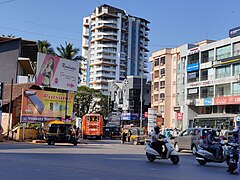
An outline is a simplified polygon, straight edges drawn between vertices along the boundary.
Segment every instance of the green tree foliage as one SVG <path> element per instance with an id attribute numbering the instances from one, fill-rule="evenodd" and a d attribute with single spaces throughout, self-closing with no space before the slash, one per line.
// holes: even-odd
<path id="1" fill-rule="evenodd" d="M 76 60 L 82 60 L 82 56 L 78 56 L 77 53 L 78 55 L 79 50 L 78 48 L 74 48 L 73 45 L 73 44 L 65 42 L 65 47 L 61 45 L 59 46 L 61 47 L 57 47 L 57 51 L 59 52 L 58 56 L 59 56 L 66 59 L 78 61 Z"/>
<path id="2" fill-rule="evenodd" d="M 74 103 L 74 112 L 78 113 L 77 114 L 77 116 L 81 117 L 86 114 L 89 113 L 98 113 L 106 117 L 108 112 L 108 107 L 107 96 L 103 95 L 100 90 L 96 90 L 85 86 L 80 86 L 82 87 L 78 87 L 78 91 L 76 93 Z"/>
<path id="3" fill-rule="evenodd" d="M 47 40 L 41 41 L 39 39 L 38 44 L 38 51 L 42 53 L 54 55 L 56 55 L 56 52 L 55 54 L 54 50 L 51 45 Z"/>

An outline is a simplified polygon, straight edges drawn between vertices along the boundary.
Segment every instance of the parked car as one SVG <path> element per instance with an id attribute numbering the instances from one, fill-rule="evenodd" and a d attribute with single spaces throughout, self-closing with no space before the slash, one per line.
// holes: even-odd
<path id="1" fill-rule="evenodd" d="M 174 146 L 176 151 L 179 152 L 182 150 L 192 150 L 192 153 L 195 154 L 197 150 L 199 144 L 204 143 L 210 129 L 212 128 L 190 128 L 185 130 L 179 135 L 179 136 L 174 139 Z"/>

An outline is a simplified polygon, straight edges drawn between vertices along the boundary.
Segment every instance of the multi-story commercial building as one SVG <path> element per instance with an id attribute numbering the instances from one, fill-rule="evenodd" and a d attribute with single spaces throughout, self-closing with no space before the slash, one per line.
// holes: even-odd
<path id="1" fill-rule="evenodd" d="M 143 113 L 148 112 L 148 108 L 150 108 L 150 99 L 151 93 L 150 95 L 151 86 L 149 82 L 148 83 L 147 78 L 143 78 L 142 81 L 142 85 L 141 83 L 141 78 L 138 76 L 127 76 L 127 77 L 124 81 L 120 82 L 114 81 L 109 81 L 109 96 L 110 112 L 120 112 L 121 116 L 122 116 L 122 120 L 130 121 L 133 120 L 138 120 L 137 123 L 139 123 L 141 110 L 141 86 L 142 86 L 143 96 L 142 107 L 142 111 Z M 121 118 L 117 119 L 119 121 L 120 119 Z"/>
<path id="2" fill-rule="evenodd" d="M 153 65 L 152 70 L 152 107 L 158 108 L 158 111 L 164 115 L 165 126 L 185 128 L 191 126 L 209 127 L 223 129 L 230 129 L 234 128 L 236 119 L 239 118 L 240 110 L 240 35 L 239 37 L 240 28 L 236 28 L 230 31 L 229 38 L 216 41 L 206 40 L 193 44 L 187 44 L 171 49 L 165 49 L 155 52 L 150 59 Z M 175 122 L 175 124 L 168 122 L 167 115 L 171 114 L 170 121 Z M 175 54 L 176 58 L 176 63 L 172 57 Z M 165 78 L 161 75 L 165 70 Z M 163 59 L 165 59 L 165 64 L 164 66 Z M 168 71 L 167 72 L 167 68 L 172 70 Z M 169 89 L 167 89 L 167 85 L 169 85 Z M 167 62 L 171 63 L 168 66 Z M 167 107 L 167 104 L 172 104 Z M 165 84 L 163 89 L 164 82 Z"/>
<path id="3" fill-rule="evenodd" d="M 147 68 L 147 59 L 148 33 L 149 29 L 147 20 L 126 14 L 123 10 L 104 4 L 95 9 L 95 10 L 90 16 L 83 19 L 82 54 L 85 60 L 83 61 L 81 66 L 82 68 L 81 85 L 86 85 L 95 89 L 99 89 L 106 95 L 108 91 L 108 80 L 123 81 L 128 76 L 141 76 L 142 74 L 148 72 L 144 69 Z"/>
<path id="4" fill-rule="evenodd" d="M 176 123 L 175 119 L 174 107 L 176 106 L 176 77 L 177 59 L 179 59 L 179 49 L 177 48 L 166 48 L 168 49 L 164 49 L 154 52 L 152 55 L 149 60 L 152 64 L 152 73 L 151 96 L 151 107 L 156 109 L 159 115 L 160 114 L 161 114 L 164 122 L 164 126 L 167 127 L 175 127 L 177 122 Z"/>

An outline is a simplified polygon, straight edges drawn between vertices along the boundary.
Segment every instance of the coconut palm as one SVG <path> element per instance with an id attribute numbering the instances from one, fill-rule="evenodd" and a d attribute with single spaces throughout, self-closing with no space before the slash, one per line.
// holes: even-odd
<path id="1" fill-rule="evenodd" d="M 3 37 L 15 38 L 15 35 L 9 34 L 10 35 L 6 35 L 2 34 L 2 38 Z"/>
<path id="2" fill-rule="evenodd" d="M 52 48 L 50 43 L 46 40 L 44 40 L 42 41 L 38 40 L 38 51 L 42 53 L 54 55 L 56 55 L 56 53 L 55 53 L 53 48 Z"/>
<path id="3" fill-rule="evenodd" d="M 59 56 L 66 59 L 78 61 L 76 60 L 82 60 L 82 56 L 78 56 L 77 53 L 78 55 L 79 50 L 78 48 L 74 48 L 73 45 L 73 44 L 65 42 L 65 46 L 64 48 L 61 44 L 60 47 L 57 47 L 57 51 L 59 52 L 58 56 Z"/>

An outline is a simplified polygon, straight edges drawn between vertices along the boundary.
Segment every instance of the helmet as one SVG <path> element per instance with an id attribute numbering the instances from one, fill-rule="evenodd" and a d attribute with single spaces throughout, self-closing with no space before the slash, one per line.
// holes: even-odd
<path id="1" fill-rule="evenodd" d="M 154 129 L 155 132 L 158 133 L 160 132 L 160 127 L 159 126 L 155 126 Z"/>
<path id="2" fill-rule="evenodd" d="M 233 136 L 236 138 L 238 138 L 238 131 L 239 130 L 235 129 L 233 131 Z"/>

